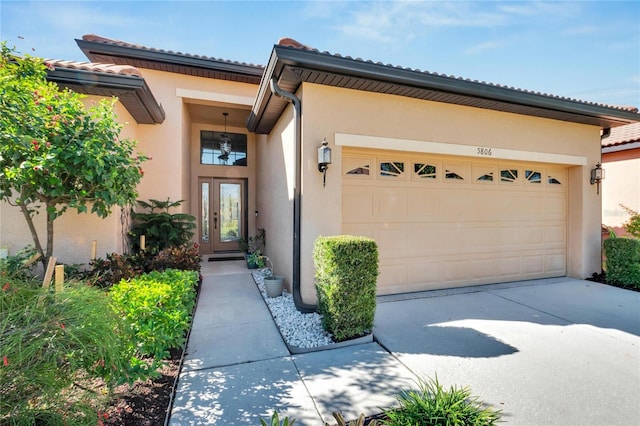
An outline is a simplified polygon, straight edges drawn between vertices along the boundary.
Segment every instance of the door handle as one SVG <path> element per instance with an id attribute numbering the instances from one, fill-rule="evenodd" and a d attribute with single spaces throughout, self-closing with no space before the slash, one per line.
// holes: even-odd
<path id="1" fill-rule="evenodd" d="M 217 223 L 218 221 L 217 212 L 214 212 L 214 229 L 217 229 Z"/>

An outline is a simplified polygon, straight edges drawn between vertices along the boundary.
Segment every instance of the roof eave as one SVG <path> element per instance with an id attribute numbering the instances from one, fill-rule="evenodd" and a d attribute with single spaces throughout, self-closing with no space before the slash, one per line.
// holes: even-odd
<path id="1" fill-rule="evenodd" d="M 481 99 L 492 102 L 523 106 L 531 109 L 531 115 L 536 115 L 534 109 L 542 109 L 552 113 L 557 112 L 563 115 L 567 114 L 585 117 L 585 121 L 603 128 L 618 126 L 640 121 L 640 115 L 630 111 L 587 103 L 468 80 L 375 63 L 322 53 L 315 51 L 275 45 L 260 86 L 259 95 L 256 99 L 250 123 L 257 132 L 268 133 L 274 123 L 264 124 L 262 118 L 267 104 L 273 101 L 270 95 L 269 82 L 273 77 L 279 79 L 285 66 L 309 69 L 319 72 L 324 72 L 403 86 L 452 94 L 473 99 Z M 304 81 L 300 80 L 298 85 Z"/>
<path id="2" fill-rule="evenodd" d="M 640 141 L 634 141 L 632 142 L 628 142 L 617 144 L 606 146 L 605 144 L 602 148 L 602 153 L 605 154 L 623 151 L 627 151 L 631 150 L 640 149 Z"/>
<path id="3" fill-rule="evenodd" d="M 80 39 L 75 39 L 78 46 L 91 61 L 98 62 L 105 62 L 102 58 L 106 56 L 114 60 L 110 61 L 119 64 L 130 64 L 139 68 L 167 70 L 167 65 L 177 65 L 205 70 L 214 70 L 222 73 L 243 76 L 248 80 L 257 84 L 263 72 L 263 67 L 255 65 L 244 64 L 182 54 L 123 45 L 106 43 Z"/>
<path id="4" fill-rule="evenodd" d="M 119 97 L 121 102 L 139 124 L 161 124 L 165 118 L 165 112 L 153 95 L 145 80 L 140 77 L 106 73 L 84 70 L 57 67 L 53 70 L 47 71 L 47 79 L 61 86 L 71 88 L 75 91 L 86 94 L 104 96 L 105 90 L 109 95 Z M 124 97 L 122 94 L 133 95 Z"/>

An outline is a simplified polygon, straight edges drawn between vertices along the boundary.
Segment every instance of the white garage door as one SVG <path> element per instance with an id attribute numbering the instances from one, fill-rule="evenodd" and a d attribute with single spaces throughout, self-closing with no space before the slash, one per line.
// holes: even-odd
<path id="1" fill-rule="evenodd" d="M 384 294 L 562 276 L 566 273 L 567 168 L 556 165 L 511 161 L 471 160 L 460 157 L 435 156 L 379 150 L 375 151 L 344 147 L 342 168 L 343 196 L 343 234 L 370 236 L 377 241 L 380 254 L 380 275 L 378 281 L 378 294 Z"/>

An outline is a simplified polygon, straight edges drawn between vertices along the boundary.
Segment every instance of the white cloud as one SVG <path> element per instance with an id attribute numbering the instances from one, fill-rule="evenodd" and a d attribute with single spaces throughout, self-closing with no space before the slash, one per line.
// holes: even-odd
<path id="1" fill-rule="evenodd" d="M 336 27 L 346 35 L 374 41 L 387 42 L 406 41 L 441 28 L 462 27 L 490 27 L 502 25 L 506 22 L 503 14 L 489 10 L 479 10 L 474 3 L 456 2 L 393 1 L 381 1 L 383 2 L 351 3 L 352 8 L 341 21 L 346 22 Z M 486 2 L 483 7 L 486 8 Z"/>
<path id="2" fill-rule="evenodd" d="M 468 54 L 479 54 L 484 53 L 488 51 L 495 50 L 507 46 L 509 43 L 503 40 L 501 41 L 489 41 L 476 44 L 466 49 L 463 53 Z"/>

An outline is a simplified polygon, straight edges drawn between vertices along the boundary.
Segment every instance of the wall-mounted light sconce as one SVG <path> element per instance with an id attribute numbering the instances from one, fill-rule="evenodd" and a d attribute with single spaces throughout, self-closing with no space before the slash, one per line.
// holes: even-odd
<path id="1" fill-rule="evenodd" d="M 323 188 L 326 184 L 326 170 L 328 169 L 328 165 L 331 164 L 331 150 L 328 146 L 328 143 L 324 137 L 323 139 L 322 146 L 318 150 L 318 170 L 323 173 Z"/>
<path id="2" fill-rule="evenodd" d="M 591 177 L 590 182 L 593 186 L 593 184 L 597 184 L 597 192 L 599 195 L 599 190 L 601 181 L 603 180 L 605 176 L 604 169 L 602 169 L 601 164 L 597 163 L 594 169 L 591 170 Z"/>

